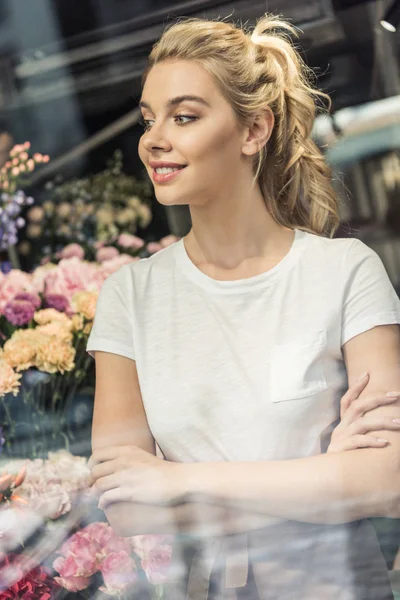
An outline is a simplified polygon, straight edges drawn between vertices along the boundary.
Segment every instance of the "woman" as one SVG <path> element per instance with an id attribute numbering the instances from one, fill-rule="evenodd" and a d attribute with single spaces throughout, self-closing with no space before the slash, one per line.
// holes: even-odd
<path id="1" fill-rule="evenodd" d="M 149 258 L 123 267 L 103 284 L 87 349 L 96 359 L 96 390 L 93 429 L 92 482 L 110 523 L 119 534 L 187 532 L 187 543 L 175 547 L 176 564 L 166 596 L 172 600 L 206 598 L 385 600 L 392 597 L 387 571 L 368 517 L 399 516 L 400 435 L 398 431 L 400 376 L 400 304 L 379 257 L 358 239 L 331 239 L 338 224 L 338 211 L 328 168 L 310 137 L 318 94 L 307 81 L 305 66 L 283 31 L 293 32 L 292 26 L 266 15 L 250 33 L 229 23 L 185 19 L 168 28 L 152 50 L 144 77 L 141 105 L 144 129 L 138 152 L 153 182 L 157 200 L 164 205 L 189 204 L 192 226 L 188 235 Z M 341 416 L 327 453 L 323 442 Z M 340 410 L 340 394 L 349 381 L 350 387 Z M 179 572 L 180 550 L 189 572 Z M 166 460 L 156 456 L 156 442 Z M 369 375 L 355 383 L 364 370 Z"/>

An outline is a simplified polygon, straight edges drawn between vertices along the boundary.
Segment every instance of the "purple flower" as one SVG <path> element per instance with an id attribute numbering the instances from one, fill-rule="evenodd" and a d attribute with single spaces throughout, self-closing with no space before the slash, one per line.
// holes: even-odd
<path id="1" fill-rule="evenodd" d="M 3 429 L 0 425 L 0 454 L 1 454 L 5 441 L 4 437 L 3 436 Z"/>
<path id="2" fill-rule="evenodd" d="M 20 292 L 12 299 L 15 300 L 24 300 L 29 302 L 34 305 L 36 309 L 39 309 L 41 305 L 41 301 L 39 297 L 33 294 L 27 293 L 29 292 Z"/>
<path id="3" fill-rule="evenodd" d="M 49 294 L 45 296 L 44 303 L 44 308 L 53 308 L 60 312 L 64 312 L 69 307 L 69 303 L 68 299 L 64 296 L 60 294 Z"/>
<path id="4" fill-rule="evenodd" d="M 26 325 L 31 321 L 34 315 L 35 311 L 35 306 L 30 302 L 26 300 L 12 300 L 5 305 L 4 311 L 4 315 L 9 322 L 16 326 Z"/>

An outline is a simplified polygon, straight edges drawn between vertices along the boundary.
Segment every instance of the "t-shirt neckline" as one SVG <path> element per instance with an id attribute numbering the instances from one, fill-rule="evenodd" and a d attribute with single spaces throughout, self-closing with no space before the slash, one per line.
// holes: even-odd
<path id="1" fill-rule="evenodd" d="M 302 246 L 307 234 L 307 232 L 294 228 L 295 236 L 291 246 L 287 254 L 281 259 L 279 263 L 267 271 L 249 278 L 233 280 L 218 280 L 211 277 L 201 271 L 191 260 L 186 250 L 183 236 L 175 245 L 175 254 L 176 260 L 181 270 L 194 282 L 211 291 L 228 292 L 243 291 L 263 286 L 272 280 L 292 263 Z"/>

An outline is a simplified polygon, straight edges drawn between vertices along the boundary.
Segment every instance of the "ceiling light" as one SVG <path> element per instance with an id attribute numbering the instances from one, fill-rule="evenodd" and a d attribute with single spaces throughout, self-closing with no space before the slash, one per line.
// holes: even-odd
<path id="1" fill-rule="evenodd" d="M 380 21 L 382 27 L 391 32 L 395 32 L 400 22 L 400 0 L 394 0 L 393 2 L 386 12 L 384 16 Z"/>

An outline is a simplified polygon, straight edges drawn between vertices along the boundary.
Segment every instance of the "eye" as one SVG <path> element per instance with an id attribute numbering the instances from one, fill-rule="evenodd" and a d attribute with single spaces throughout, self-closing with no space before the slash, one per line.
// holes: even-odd
<path id="1" fill-rule="evenodd" d="M 150 120 L 146 120 L 141 116 L 138 120 L 138 124 L 142 126 L 143 127 L 146 132 L 150 127 L 149 122 L 150 124 Z"/>
<path id="2" fill-rule="evenodd" d="M 177 115 L 175 116 L 175 120 L 178 119 L 189 119 L 188 123 L 189 121 L 190 122 L 198 119 L 194 116 L 185 115 Z M 181 122 L 176 124 L 180 125 L 184 125 L 187 124 L 187 122 Z"/>

